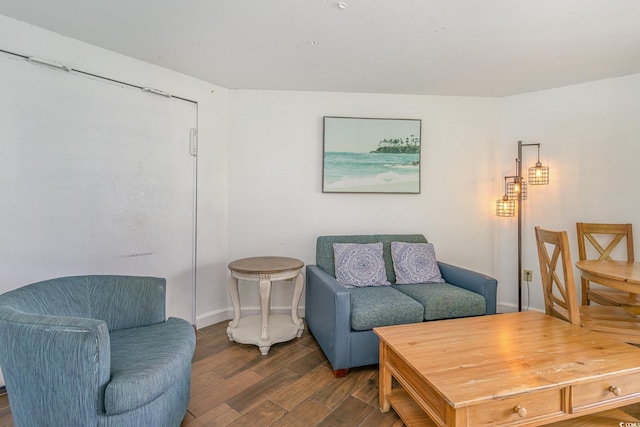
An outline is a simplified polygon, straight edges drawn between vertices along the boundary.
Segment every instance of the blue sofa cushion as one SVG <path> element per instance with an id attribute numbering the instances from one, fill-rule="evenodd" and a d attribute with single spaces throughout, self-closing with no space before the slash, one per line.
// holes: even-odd
<path id="1" fill-rule="evenodd" d="M 189 370 L 195 345 L 193 327 L 184 319 L 170 318 L 165 322 L 150 326 L 112 331 L 110 335 L 111 347 L 111 379 L 105 388 L 104 404 L 107 415 L 119 414 L 142 406 L 155 399 L 167 390 Z"/>
<path id="2" fill-rule="evenodd" d="M 381 287 L 371 287 L 351 288 L 351 329 L 358 331 L 365 331 L 370 330 L 376 327 L 421 322 L 424 315 L 424 309 L 421 304 L 389 286 L 383 286 Z"/>
<path id="3" fill-rule="evenodd" d="M 318 237 L 316 247 L 316 264 L 326 272 L 335 278 L 334 243 L 355 243 L 359 244 L 376 243 L 377 241 L 374 236 L 368 235 L 357 235 L 353 236 L 322 236 Z"/>
<path id="4" fill-rule="evenodd" d="M 385 262 L 385 268 L 388 281 L 393 284 L 396 280 L 391 252 L 391 242 L 395 241 L 399 242 L 416 243 L 428 243 L 427 239 L 421 234 L 384 234 L 380 235 L 349 235 L 327 236 L 318 236 L 316 246 L 316 264 L 326 272 L 335 278 L 335 267 L 333 243 L 353 243 L 362 244 L 383 242 L 383 258 Z"/>
<path id="5" fill-rule="evenodd" d="M 391 251 L 391 242 L 421 243 L 428 243 L 427 239 L 421 234 L 384 234 L 382 235 L 374 235 L 375 241 L 383 243 L 383 257 L 385 261 L 386 272 L 388 281 L 393 284 L 396 283 L 396 278 Z"/>
<path id="6" fill-rule="evenodd" d="M 424 308 L 424 320 L 428 321 L 433 320 L 484 315 L 486 311 L 486 299 L 481 295 L 447 283 L 426 283 L 421 284 L 393 285 L 393 288 L 405 294 L 421 304 Z"/>

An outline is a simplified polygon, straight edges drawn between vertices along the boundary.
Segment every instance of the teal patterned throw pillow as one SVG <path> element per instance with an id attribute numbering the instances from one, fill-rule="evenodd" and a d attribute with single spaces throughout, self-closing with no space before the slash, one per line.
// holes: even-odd
<path id="1" fill-rule="evenodd" d="M 390 285 L 386 277 L 385 263 L 383 257 L 383 243 L 364 244 L 344 243 L 334 243 L 335 275 L 337 281 L 347 287 L 362 287 Z"/>
<path id="2" fill-rule="evenodd" d="M 441 283 L 445 282 L 441 275 L 436 259 L 434 247 L 432 243 L 415 243 L 391 242 L 391 251 L 396 277 L 396 284 Z"/>

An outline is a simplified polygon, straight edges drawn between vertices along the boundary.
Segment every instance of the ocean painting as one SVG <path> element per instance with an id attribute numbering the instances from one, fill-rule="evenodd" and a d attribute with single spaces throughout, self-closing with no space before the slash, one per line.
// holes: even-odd
<path id="1" fill-rule="evenodd" d="M 323 192 L 378 193 L 420 193 L 420 150 L 421 120 L 407 119 L 383 119 L 332 117 L 324 117 L 324 139 Z"/>

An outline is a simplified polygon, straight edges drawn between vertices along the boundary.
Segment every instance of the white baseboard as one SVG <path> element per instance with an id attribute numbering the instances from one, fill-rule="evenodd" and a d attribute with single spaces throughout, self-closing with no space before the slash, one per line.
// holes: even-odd
<path id="1" fill-rule="evenodd" d="M 496 308 L 496 312 L 499 313 L 504 313 L 515 312 L 517 311 L 517 307 L 515 304 L 511 303 L 498 303 Z"/>
<path id="2" fill-rule="evenodd" d="M 498 303 L 497 306 L 497 313 L 504 313 L 517 312 L 518 308 L 516 304 L 512 303 Z M 536 311 L 544 313 L 544 309 L 542 310 L 539 309 L 535 307 L 522 307 L 523 311 Z"/>
<path id="3" fill-rule="evenodd" d="M 233 313 L 231 310 L 231 317 L 229 315 L 229 310 L 218 310 L 216 311 L 207 313 L 200 315 L 196 317 L 196 329 L 200 329 L 204 327 L 208 326 L 227 320 L 233 317 Z"/>
<path id="4" fill-rule="evenodd" d="M 224 321 L 233 319 L 234 313 L 232 308 L 225 310 L 220 310 L 199 315 L 196 319 L 196 329 L 200 329 L 204 327 L 210 326 Z M 254 315 L 259 315 L 261 311 L 259 306 L 251 306 L 247 307 L 242 307 L 241 314 L 242 317 Z M 271 312 L 275 314 L 291 314 L 291 307 L 271 307 Z M 298 316 L 303 318 L 305 315 L 305 307 L 298 308 Z"/>

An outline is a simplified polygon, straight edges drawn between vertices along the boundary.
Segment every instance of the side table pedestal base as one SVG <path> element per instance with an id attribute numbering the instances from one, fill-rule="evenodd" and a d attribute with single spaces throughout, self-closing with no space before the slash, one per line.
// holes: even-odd
<path id="1" fill-rule="evenodd" d="M 233 328 L 229 325 L 227 332 L 229 339 L 239 343 L 257 345 L 262 355 L 267 355 L 272 344 L 288 341 L 303 334 L 304 326 L 301 319 L 299 325 L 293 324 L 291 315 L 275 314 L 269 315 L 269 326 L 267 339 L 263 340 L 261 336 L 261 315 L 248 316 L 240 319 L 237 327 Z"/>

